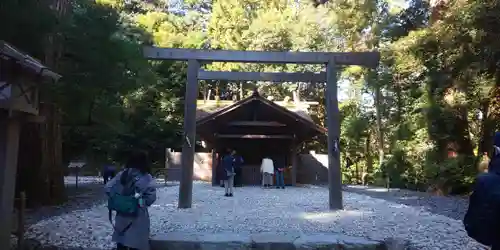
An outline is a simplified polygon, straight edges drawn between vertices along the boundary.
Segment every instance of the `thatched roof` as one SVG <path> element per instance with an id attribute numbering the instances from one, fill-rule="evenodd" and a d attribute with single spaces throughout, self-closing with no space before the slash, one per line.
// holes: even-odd
<path id="1" fill-rule="evenodd" d="M 225 100 L 215 101 L 217 100 L 209 100 L 205 101 L 200 99 L 197 104 L 197 108 L 196 117 L 197 120 L 201 119 L 214 113 L 230 106 L 236 103 L 235 101 Z M 292 112 L 293 112 L 310 121 L 313 121 L 308 111 L 309 105 L 307 102 L 296 104 L 292 102 L 285 102 L 279 101 L 281 102 L 273 102 L 276 104 L 283 107 Z"/>
<path id="2" fill-rule="evenodd" d="M 256 90 L 252 95 L 239 101 L 198 101 L 197 120 L 196 122 L 197 130 L 203 138 L 210 141 L 225 128 L 224 131 L 233 130 L 226 124 L 240 119 L 245 120 L 251 116 L 259 121 L 276 122 L 286 125 L 286 129 L 276 130 L 269 133 L 276 133 L 290 135 L 291 133 L 296 140 L 301 141 L 320 135 L 326 134 L 326 129 L 314 122 L 308 113 L 308 109 L 310 102 L 297 103 L 285 102 L 275 102 L 262 97 Z M 243 130 L 262 135 L 268 132 L 268 128 L 258 127 L 248 127 L 241 130 L 236 129 L 240 134 Z"/>

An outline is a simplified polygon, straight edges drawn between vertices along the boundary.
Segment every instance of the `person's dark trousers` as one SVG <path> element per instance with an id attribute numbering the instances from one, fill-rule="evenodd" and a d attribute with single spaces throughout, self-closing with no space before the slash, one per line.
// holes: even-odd
<path id="1" fill-rule="evenodd" d="M 117 250 L 139 250 L 135 248 L 131 248 L 124 246 L 123 245 L 118 243 L 116 249 Z"/>
<path id="2" fill-rule="evenodd" d="M 108 174 L 109 173 L 104 172 L 106 173 L 103 173 L 104 184 L 108 184 L 107 183 L 110 178 Z"/>
<path id="3" fill-rule="evenodd" d="M 280 188 L 284 189 L 285 188 L 284 181 L 284 175 L 283 171 L 275 171 L 276 179 L 276 187 L 279 188 Z"/>
<path id="4" fill-rule="evenodd" d="M 217 181 L 219 182 L 219 186 L 222 187 L 224 187 L 224 181 L 225 169 L 224 171 L 220 163 L 217 167 L 216 171 Z"/>
<path id="5" fill-rule="evenodd" d="M 242 186 L 241 169 L 242 168 L 235 168 L 234 185 L 236 187 L 240 187 Z"/>

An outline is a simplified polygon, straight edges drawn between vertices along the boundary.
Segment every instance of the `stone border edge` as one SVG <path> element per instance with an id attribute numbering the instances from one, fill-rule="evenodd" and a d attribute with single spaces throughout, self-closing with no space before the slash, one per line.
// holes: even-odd
<path id="1" fill-rule="evenodd" d="M 388 238 L 384 240 L 375 240 L 332 233 L 328 234 L 324 233 L 312 234 L 307 235 L 295 233 L 288 234 L 272 233 L 243 234 L 227 233 L 191 233 L 171 232 L 160 235 L 154 236 L 150 239 L 151 245 L 151 250 L 180 250 L 221 249 L 244 250 L 286 250 L 309 249 L 322 249 L 325 247 L 340 247 L 346 250 L 352 249 L 381 250 L 417 250 L 410 246 L 410 241 L 398 238 Z M 73 247 L 43 246 L 39 243 L 31 242 L 25 248 L 25 250 L 110 250 L 106 249 Z"/>
<path id="2" fill-rule="evenodd" d="M 258 250 L 285 250 L 308 249 L 322 249 L 325 247 L 338 247 L 345 250 L 354 249 L 379 250 L 411 250 L 409 241 L 396 238 L 390 238 L 383 240 L 373 240 L 365 238 L 332 233 L 328 234 L 323 233 L 313 234 L 296 234 L 264 233 L 251 234 L 223 233 L 198 234 L 190 233 L 173 232 L 155 236 L 151 238 L 151 250 L 167 250 L 180 249 L 187 250 L 210 249 Z"/>

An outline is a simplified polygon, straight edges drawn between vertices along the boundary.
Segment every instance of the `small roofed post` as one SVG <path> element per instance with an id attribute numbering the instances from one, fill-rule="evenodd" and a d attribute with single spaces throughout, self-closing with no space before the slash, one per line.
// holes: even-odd
<path id="1" fill-rule="evenodd" d="M 254 51 L 208 50 L 144 47 L 143 53 L 146 58 L 154 60 L 168 60 L 193 61 L 206 63 L 217 62 L 263 63 L 322 64 L 327 66 L 326 77 L 327 87 L 326 96 L 328 135 L 328 145 L 329 199 L 329 209 L 334 210 L 343 209 L 342 201 L 340 155 L 339 141 L 340 137 L 340 126 L 337 93 L 336 67 L 342 65 L 355 65 L 373 68 L 378 66 L 381 54 L 377 52 L 278 52 Z M 310 79 L 310 82 L 319 81 L 326 76 L 322 74 L 275 72 L 207 72 L 203 71 L 199 73 L 188 73 L 188 79 L 196 74 L 196 79 L 211 80 L 217 79 L 222 80 L 242 80 L 282 82 L 304 82 Z M 192 192 L 192 185 L 193 161 L 187 162 L 195 152 L 183 147 L 183 151 L 187 151 L 190 156 L 183 156 L 183 176 L 180 191 Z M 196 133 L 196 127 L 192 128 L 190 123 L 186 123 L 189 119 L 195 120 L 195 115 L 186 103 L 185 118 L 185 132 Z M 189 202 L 192 194 L 179 194 L 185 196 L 180 202 Z M 187 181 L 190 173 L 191 183 L 182 184 Z M 192 103 L 191 99 L 187 98 L 188 103 Z M 229 107 L 227 112 L 235 107 Z M 188 80 L 189 84 L 195 80 Z M 242 135 L 230 135 L 234 137 Z"/>
<path id="2" fill-rule="evenodd" d="M 68 169 L 72 170 L 74 172 L 75 176 L 75 188 L 78 189 L 79 181 L 79 174 L 81 170 L 86 164 L 85 162 L 70 162 L 69 166 L 68 164 Z"/>
<path id="3" fill-rule="evenodd" d="M 0 40 L 0 148 L 0 220 L 3 224 L 0 228 L 0 245 L 5 246 L 9 246 L 12 223 L 12 216 L 15 194 L 15 188 L 19 142 L 20 126 L 22 122 L 35 122 L 39 121 L 38 117 L 39 111 L 39 103 L 38 88 L 40 83 L 44 81 L 56 81 L 61 77 L 53 72 L 33 58 L 25 54 L 13 46 L 5 42 Z"/>

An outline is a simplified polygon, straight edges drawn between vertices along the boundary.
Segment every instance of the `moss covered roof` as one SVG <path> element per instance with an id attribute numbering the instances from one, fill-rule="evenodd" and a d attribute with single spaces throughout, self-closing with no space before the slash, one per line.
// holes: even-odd
<path id="1" fill-rule="evenodd" d="M 196 116 L 197 120 L 207 116 L 211 114 L 227 107 L 235 103 L 235 101 L 227 100 L 218 100 L 220 101 L 212 100 L 208 100 L 206 101 L 202 100 L 198 100 L 197 105 L 197 109 Z M 309 114 L 308 110 L 309 106 L 309 102 L 302 102 L 298 104 L 291 102 L 275 101 L 274 103 L 286 108 L 292 112 L 293 112 L 308 120 L 313 121 Z"/>

